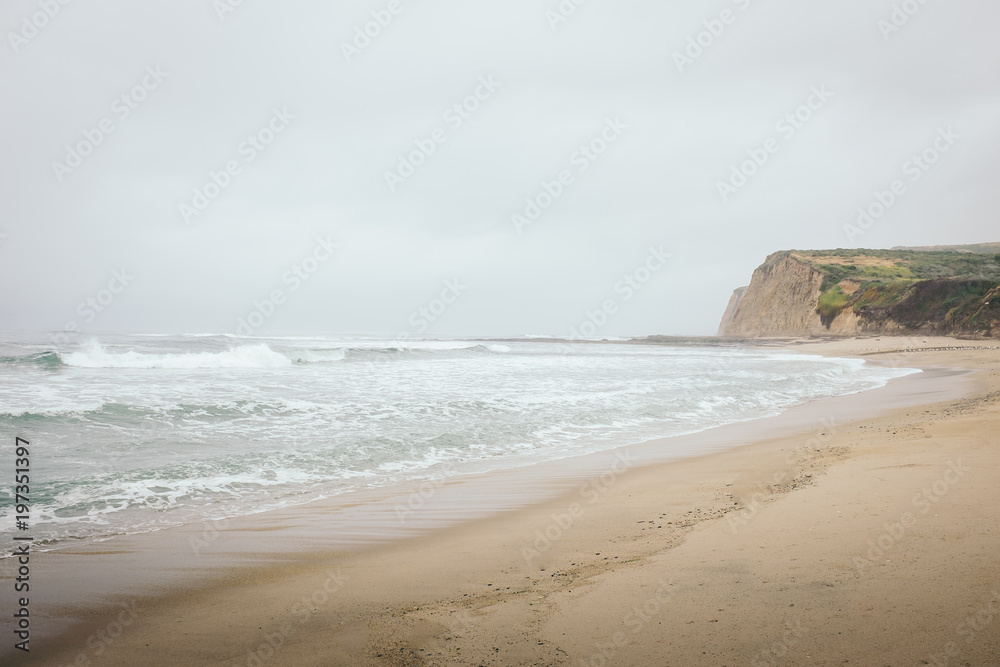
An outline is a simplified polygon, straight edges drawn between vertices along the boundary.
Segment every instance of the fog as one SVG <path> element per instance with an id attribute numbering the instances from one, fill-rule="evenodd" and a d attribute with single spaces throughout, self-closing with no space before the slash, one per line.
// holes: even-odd
<path id="1" fill-rule="evenodd" d="M 731 294 L 772 251 L 794 248 L 880 247 L 996 241 L 998 198 L 1000 7 L 986 0 L 932 3 L 847 0 L 837 3 L 744 0 L 686 4 L 643 0 L 486 3 L 392 0 L 338 2 L 234 0 L 92 1 L 16 0 L 2 14 L 0 198 L 0 330 L 106 332 L 433 335 L 570 335 L 586 322 L 596 335 L 713 334 Z"/>

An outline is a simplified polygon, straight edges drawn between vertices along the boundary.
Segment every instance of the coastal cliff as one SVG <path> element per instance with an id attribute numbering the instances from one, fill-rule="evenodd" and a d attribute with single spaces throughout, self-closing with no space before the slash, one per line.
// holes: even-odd
<path id="1" fill-rule="evenodd" d="M 929 250 L 869 250 L 785 251 L 772 254 L 754 271 L 750 285 L 734 291 L 719 328 L 719 336 L 748 337 L 797 337 L 802 336 L 943 334 L 1000 337 L 1000 243 Z"/>

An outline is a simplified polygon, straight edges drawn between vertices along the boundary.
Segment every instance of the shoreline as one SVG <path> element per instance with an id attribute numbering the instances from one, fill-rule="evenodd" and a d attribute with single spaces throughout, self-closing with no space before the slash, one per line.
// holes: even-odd
<path id="1" fill-rule="evenodd" d="M 314 547 L 323 540 L 319 539 L 324 527 L 329 528 L 331 507 L 318 507 L 315 502 L 286 510 L 271 510 L 267 515 L 251 515 L 249 521 L 235 520 L 233 526 L 227 526 L 217 533 L 220 537 L 208 542 L 205 552 L 198 554 L 207 556 L 196 564 L 188 563 L 177 568 L 167 568 L 167 564 L 173 558 L 175 566 L 178 563 L 176 551 L 163 557 L 164 562 L 159 563 L 169 570 L 170 575 L 176 574 L 174 570 L 180 570 L 188 574 L 196 573 L 203 583 L 192 588 L 188 586 L 178 586 L 177 580 L 165 575 L 160 585 L 160 599 L 150 599 L 140 603 L 140 606 L 149 606 L 150 613 L 156 613 L 155 610 L 167 610 L 180 599 L 203 600 L 217 592 L 236 594 L 242 591 L 245 595 L 254 595 L 254 586 L 247 586 L 248 581 L 258 581 L 266 588 L 281 587 L 281 582 L 297 581 L 319 566 L 343 563 L 346 569 L 361 567 L 360 563 L 367 557 L 375 557 L 383 560 L 399 557 L 400 552 L 414 551 L 417 555 L 435 551 L 435 542 L 459 540 L 470 534 L 480 535 L 492 526 L 502 527 L 501 531 L 517 531 L 517 526 L 534 526 L 532 518 L 555 508 L 554 517 L 564 517 L 561 521 L 551 519 L 543 522 L 535 530 L 540 530 L 543 538 L 546 530 L 550 535 L 563 532 L 561 527 L 569 521 L 569 527 L 575 530 L 577 519 L 588 521 L 588 515 L 606 514 L 608 501 L 612 496 L 617 497 L 626 486 L 641 486 L 657 474 L 676 475 L 680 468 L 695 468 L 710 478 L 718 477 L 718 470 L 733 466 L 738 461 L 745 461 L 753 449 L 766 449 L 775 443 L 795 439 L 805 425 L 816 425 L 816 402 L 823 404 L 820 410 L 835 414 L 850 412 L 852 415 L 864 415 L 866 410 L 873 413 L 866 416 L 852 417 L 851 428 L 856 428 L 859 422 L 885 420 L 885 413 L 913 409 L 918 403 L 913 400 L 918 395 L 925 397 L 930 395 L 930 388 L 926 384 L 918 392 L 911 392 L 910 402 L 902 401 L 900 396 L 892 396 L 892 391 L 883 391 L 893 386 L 907 384 L 914 386 L 914 382 L 907 383 L 910 379 L 925 376 L 923 379 L 938 383 L 948 377 L 948 372 L 940 369 L 950 361 L 948 358 L 929 365 L 939 373 L 913 375 L 892 382 L 881 388 L 802 405 L 786 410 L 781 416 L 718 427 L 710 431 L 724 431 L 727 430 L 737 432 L 735 439 L 754 444 L 735 445 L 732 433 L 717 440 L 719 449 L 707 454 L 662 462 L 662 452 L 659 452 L 661 462 L 651 463 L 657 445 L 662 443 L 662 439 L 581 458 L 590 459 L 587 465 L 573 466 L 575 474 L 568 474 L 565 460 L 530 466 L 535 471 L 534 482 L 547 482 L 546 497 L 530 499 L 526 502 L 523 493 L 516 503 L 512 499 L 516 494 L 504 493 L 507 484 L 516 488 L 524 482 L 514 477 L 525 477 L 524 469 L 491 474 L 496 483 L 496 494 L 502 503 L 505 499 L 511 505 L 502 513 L 493 513 L 491 516 L 467 515 L 463 524 L 432 527 L 432 531 L 376 546 L 365 546 L 361 550 L 347 551 L 342 548 L 332 550 L 327 539 L 325 550 L 307 547 L 311 541 Z M 765 498 L 768 501 L 759 503 L 752 499 L 754 485 L 738 479 L 721 488 L 739 510 L 745 513 L 748 507 L 752 509 L 751 517 L 755 517 L 763 506 L 782 501 L 788 491 L 813 487 L 816 476 L 845 458 L 838 451 L 827 452 L 826 449 L 837 450 L 837 447 L 827 445 L 822 426 L 816 427 L 816 433 L 802 440 L 797 450 L 809 449 L 801 443 L 817 440 L 822 450 L 821 455 L 799 462 L 785 464 L 788 479 L 782 479 L 778 486 L 782 488 L 781 493 L 769 493 Z M 666 542 L 673 544 L 672 540 L 676 540 L 677 544 L 684 544 L 688 529 L 692 530 L 712 519 L 719 520 L 734 513 L 726 508 L 730 503 L 704 502 L 712 507 L 698 508 L 694 517 L 675 522 L 682 528 L 670 528 L 669 531 L 674 536 Z M 523 554 L 515 554 L 526 562 L 518 564 L 528 573 L 528 580 L 553 567 L 562 565 L 559 561 L 563 546 L 562 534 L 558 540 L 558 547 L 550 547 L 540 551 L 539 546 L 545 544 L 545 538 L 534 545 L 534 551 L 537 552 L 537 557 L 527 558 Z M 259 536 L 283 532 L 289 548 L 268 553 L 266 556 L 247 548 L 241 552 L 230 538 L 239 534 L 245 546 L 253 547 L 260 542 L 252 534 Z M 78 646 L 89 634 L 87 631 L 106 617 L 101 609 L 92 609 L 84 614 L 89 621 L 76 628 L 62 627 L 67 633 L 63 637 L 69 644 Z M 140 570 L 148 571 L 149 563 L 135 563 L 138 559 L 131 556 L 132 549 L 126 544 L 108 545 L 117 547 L 106 551 L 92 551 L 91 556 L 100 554 L 103 561 L 116 560 L 127 562 L 131 557 L 134 574 Z M 334 605 L 329 605 L 330 608 L 303 616 L 301 630 L 297 622 L 290 627 L 296 629 L 295 636 L 285 637 L 290 646 L 294 644 L 303 646 L 308 643 L 304 638 L 311 623 L 318 620 L 324 613 L 330 614 Z M 49 567 L 40 566 L 39 580 L 59 580 L 58 573 L 77 569 L 69 566 L 65 558 L 52 558 Z M 573 542 L 605 543 L 608 530 L 605 526 L 601 531 L 580 530 Z M 457 489 L 454 506 L 461 507 L 462 493 L 470 490 L 464 488 L 465 482 L 458 479 L 441 485 L 441 499 L 446 497 L 449 489 Z M 591 496 L 583 497 L 581 493 L 574 494 L 573 491 L 585 479 L 602 481 L 602 476 L 594 473 L 604 468 L 603 480 L 611 480 L 609 484 L 591 486 Z M 617 474 L 625 471 L 620 469 L 626 464 L 620 459 L 621 449 L 635 450 L 638 460 L 650 465 L 627 465 L 628 475 Z M 125 645 L 134 643 L 131 634 L 123 635 L 114 652 L 109 649 L 107 655 L 108 664 L 119 664 L 112 661 L 113 656 L 121 653 L 123 661 L 126 655 Z M 583 574 L 574 575 L 585 579 L 600 578 L 604 573 L 599 558 L 597 563 L 588 563 Z M 273 660 L 274 664 L 314 664 L 306 661 L 305 663 L 293 660 L 293 652 L 283 648 L 281 657 Z M 297 536 L 289 532 L 288 522 L 294 519 L 290 515 L 309 515 L 310 521 L 301 521 Z M 421 664 L 389 661 L 389 653 L 384 655 L 387 661 L 378 661 L 375 654 L 366 658 L 365 661 L 350 664 Z M 197 537 L 191 526 L 179 530 L 169 529 L 139 537 L 161 534 L 173 531 L 187 538 Z M 241 635 L 239 640 L 234 636 L 222 642 L 232 644 L 242 643 L 247 646 L 254 646 L 255 636 L 244 637 Z M 441 596 L 454 582 L 440 581 L 442 589 L 421 589 L 421 594 L 435 593 Z M 816 352 L 818 349 L 810 345 L 796 345 L 788 348 L 797 352 Z M 832 347 L 843 346 L 849 343 L 838 341 L 833 343 L 818 343 L 825 352 Z M 495 572 L 490 578 L 502 578 L 505 567 L 498 571 L 488 566 L 483 569 L 488 573 Z M 117 584 L 128 581 L 128 568 L 123 571 L 119 567 Z M 854 400 L 854 407 L 844 404 L 852 401 L 841 401 L 839 405 L 830 405 L 840 399 L 865 397 L 860 400 Z M 242 662 L 237 658 L 217 664 L 246 664 L 247 654 L 244 653 Z M 581 517 L 574 517 L 573 503 L 579 504 L 584 511 Z M 829 356 L 860 356 L 856 349 L 852 354 L 830 351 Z M 936 396 L 946 402 L 955 400 L 954 394 Z M 983 380 L 976 380 L 977 392 L 980 395 L 984 390 Z M 352 654 L 351 660 L 356 660 L 364 653 L 363 647 L 357 647 L 358 655 Z M 214 564 L 209 562 L 215 554 L 221 556 L 225 563 L 220 565 L 217 558 Z M 72 657 L 73 650 L 64 651 L 61 660 L 68 662 L 67 656 Z M 147 553 L 152 548 L 149 543 L 156 542 L 156 539 L 138 540 L 147 542 L 145 550 Z M 923 364 L 907 359 L 907 366 L 921 367 Z M 961 385 L 969 376 L 952 376 Z M 737 498 L 742 494 L 751 500 L 749 505 Z M 564 468 L 558 471 L 538 470 L 547 466 L 551 468 Z M 703 446 L 707 431 L 694 435 L 702 436 L 700 439 Z M 877 401 L 871 397 L 874 392 L 882 392 Z M 86 560 L 86 554 L 75 554 L 75 558 Z M 50 552 L 70 557 L 74 555 L 66 552 Z M 589 497 L 597 497 L 593 504 L 586 504 Z M 834 431 L 835 438 L 839 429 L 835 426 L 826 429 Z M 383 591 L 382 595 L 392 598 L 391 591 Z M 110 583 L 106 579 L 96 583 L 107 586 Z M 359 521 L 363 523 L 365 516 L 359 511 Z M 530 541 L 519 546 L 533 548 Z M 132 653 L 132 659 L 138 659 L 141 653 Z M 493 664 L 523 664 L 516 662 L 502 662 Z M 678 436 L 669 440 L 676 442 L 677 439 L 691 436 Z M 579 496 L 574 501 L 567 502 L 568 497 Z M 353 508 L 364 508 L 364 504 L 353 505 Z M 424 561 L 422 569 L 432 566 Z M 387 629 L 387 636 L 392 636 L 394 631 Z M 558 590 L 552 591 L 552 596 L 562 593 Z M 357 609 L 360 601 L 356 601 L 352 608 Z M 674 521 L 667 521 L 667 526 L 674 526 Z M 611 574 L 618 574 L 614 567 L 611 567 Z M 524 531 L 530 538 L 532 530 Z M 798 412 L 800 414 L 789 417 L 788 414 Z M 419 658 L 419 650 L 414 653 L 415 658 Z M 614 452 L 618 458 L 608 456 Z M 199 537 L 207 542 L 204 534 Z M 695 510 L 689 510 L 688 514 L 694 514 Z M 141 598 L 140 595 L 134 595 L 133 598 Z M 218 547 L 218 551 L 213 551 L 213 547 Z M 446 633 L 456 634 L 446 629 Z M 289 516 L 276 516 L 283 513 Z M 570 566 L 576 568 L 576 562 Z M 268 540 L 273 545 L 275 540 Z M 142 626 L 141 617 L 138 625 Z"/>
<path id="2" fill-rule="evenodd" d="M 798 414 L 828 402 L 853 401 L 851 397 L 870 392 L 896 394 L 886 386 L 904 378 L 890 378 L 885 385 L 817 399 L 782 408 L 775 414 L 750 417 L 720 425 L 635 442 L 558 458 L 519 462 L 494 468 L 455 471 L 451 462 L 442 465 L 443 471 L 433 470 L 431 475 L 369 488 L 360 488 L 283 506 L 260 509 L 229 517 L 166 525 L 146 530 L 68 539 L 36 549 L 35 553 L 59 553 L 79 551 L 101 551 L 106 543 L 111 552 L 120 541 L 141 541 L 159 533 L 188 530 L 192 526 L 218 526 L 221 531 L 231 523 L 252 522 L 264 517 L 295 514 L 311 507 L 349 507 L 370 506 L 387 515 L 394 511 L 384 507 L 385 503 L 398 503 L 400 496 L 430 489 L 432 497 L 424 493 L 417 499 L 421 507 L 403 506 L 407 518 L 433 509 L 423 505 L 440 491 L 456 486 L 484 483 L 490 487 L 498 477 L 524 476 L 540 486 L 550 487 L 497 507 L 483 506 L 481 512 L 488 514 L 526 506 L 552 496 L 551 485 L 566 486 L 601 469 L 605 458 L 616 456 L 621 450 L 635 450 L 643 455 L 635 465 L 648 465 L 704 455 L 719 450 L 739 446 L 737 441 L 746 439 L 745 435 L 734 436 L 734 431 L 774 434 L 776 430 L 794 428 Z M 376 521 L 385 530 L 385 534 L 351 534 L 343 543 L 323 546 L 350 546 L 363 547 L 411 536 L 413 531 L 394 530 L 394 522 Z M 446 524 L 469 520 L 466 503 L 451 503 L 462 507 L 462 512 L 448 516 L 448 507 L 442 508 L 438 522 L 419 526 L 415 531 L 423 533 Z M 211 541 L 203 547 L 210 552 Z"/>
<path id="3" fill-rule="evenodd" d="M 648 454 L 642 465 L 701 455 L 704 448 L 697 443 L 705 433 L 708 438 L 720 428 L 744 426 L 752 422 L 786 419 L 785 414 L 790 411 L 797 411 L 810 404 L 883 389 L 884 386 L 857 390 L 850 393 L 816 399 L 778 409 L 779 413 L 749 417 L 717 426 L 698 426 L 697 430 L 656 437 L 594 451 L 547 459 L 528 460 L 501 464 L 497 467 L 454 471 L 455 463 L 447 462 L 439 466 L 445 470 L 430 469 L 430 474 L 423 476 L 365 488 L 356 488 L 286 505 L 259 508 L 225 518 L 209 518 L 181 523 L 173 523 L 127 532 L 60 539 L 56 542 L 37 549 L 36 553 L 51 553 L 80 548 L 93 549 L 103 543 L 124 539 L 130 539 L 161 532 L 180 529 L 195 524 L 218 524 L 282 512 L 294 512 L 299 508 L 320 504 L 335 504 L 354 505 L 360 503 L 378 502 L 380 498 L 398 495 L 404 489 L 418 489 L 430 482 L 435 491 L 443 485 L 472 483 L 498 475 L 516 475 L 535 469 L 568 466 L 570 472 L 578 475 L 587 473 L 590 458 L 599 458 L 622 449 L 635 448 L 641 449 L 661 443 L 693 443 L 688 447 L 680 446 L 674 456 Z M 637 340 L 631 342 L 644 345 L 658 345 Z M 580 341 L 601 344 L 609 341 Z M 774 349 L 772 345 L 761 345 L 766 349 Z M 891 378 L 885 382 L 894 382 L 900 378 Z M 398 535 L 386 535 L 391 539 L 397 539 Z M 564 470 L 549 477 L 565 474 Z M 839 355 L 812 355 L 835 357 Z M 618 345 L 622 341 L 610 341 Z M 880 365 L 877 361 L 865 360 Z"/>
<path id="4" fill-rule="evenodd" d="M 381 480 L 365 487 L 297 490 L 283 490 L 284 496 L 257 499 L 256 505 L 251 501 L 239 507 L 230 507 L 222 511 L 206 512 L 200 517 L 188 507 L 182 507 L 172 514 L 173 508 L 169 508 L 162 516 L 175 518 L 159 521 L 156 510 L 149 510 L 147 516 L 133 517 L 131 523 L 106 524 L 103 534 L 97 530 L 76 537 L 56 536 L 57 530 L 35 537 L 37 554 L 75 548 L 88 548 L 101 543 L 174 529 L 184 525 L 221 523 L 226 519 L 238 520 L 242 516 L 254 516 L 320 502 L 339 502 L 343 497 L 365 502 L 407 487 L 422 487 L 428 480 L 435 488 L 455 477 L 459 482 L 482 478 L 511 471 L 525 470 L 552 462 L 572 461 L 593 454 L 642 443 L 643 438 L 668 441 L 714 429 L 713 425 L 703 422 L 689 425 L 692 430 L 651 438 L 651 433 L 618 434 L 614 441 L 586 440 L 572 441 L 568 449 L 579 448 L 583 453 L 554 452 L 523 454 L 508 453 L 495 460 L 464 460 L 440 462 L 407 479 Z M 732 415 L 733 423 L 742 423 L 763 418 L 759 415 Z M 581 341 L 596 344 L 620 345 L 621 341 Z M 699 348 L 708 345 L 709 339 L 696 341 Z M 767 410 L 782 412 L 790 407 L 771 407 Z M 670 426 L 661 424 L 660 431 L 671 430 Z M 645 347 L 656 344 L 632 341 Z M 0 555 L 0 559 L 11 556 L 9 551 Z M 716 368 L 723 368 L 726 363 L 719 361 Z M 778 354 L 780 350 L 771 349 L 770 354 Z M 558 346 L 563 341 L 553 340 Z M 857 389 L 854 393 L 870 389 Z M 178 519 L 184 512 L 188 515 Z"/>

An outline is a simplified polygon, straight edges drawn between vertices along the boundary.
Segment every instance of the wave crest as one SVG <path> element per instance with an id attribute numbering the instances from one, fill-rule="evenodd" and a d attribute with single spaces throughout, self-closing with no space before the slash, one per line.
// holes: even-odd
<path id="1" fill-rule="evenodd" d="M 187 369 L 210 368 L 273 368 L 290 366 L 293 362 L 290 358 L 275 351 L 265 344 L 244 345 L 219 352 L 210 352 L 167 354 L 149 354 L 133 351 L 121 353 L 111 353 L 96 341 L 92 341 L 78 351 L 70 353 L 60 353 L 59 357 L 66 366 L 86 368 Z"/>
<path id="2" fill-rule="evenodd" d="M 32 365 L 47 368 L 57 368 L 63 365 L 60 356 L 54 351 L 43 352 L 20 356 L 10 356 L 0 357 L 0 365 Z"/>

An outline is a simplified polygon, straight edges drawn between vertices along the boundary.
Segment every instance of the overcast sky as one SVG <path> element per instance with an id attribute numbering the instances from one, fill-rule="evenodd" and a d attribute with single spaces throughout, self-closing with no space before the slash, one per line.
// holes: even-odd
<path id="1" fill-rule="evenodd" d="M 999 240 L 1000 6 L 988 0 L 931 2 L 874 0 L 807 3 L 796 0 L 713 1 L 589 0 L 544 1 L 372 0 L 242 0 L 91 0 L 8 0 L 0 17 L 0 196 L 0 329 L 235 333 L 241 318 L 258 334 L 332 333 L 494 335 L 569 334 L 589 320 L 596 335 L 714 334 L 733 288 L 744 285 L 767 254 L 782 249 L 967 243 Z M 858 227 L 858 207 L 870 207 L 884 190 L 885 214 Z"/>

